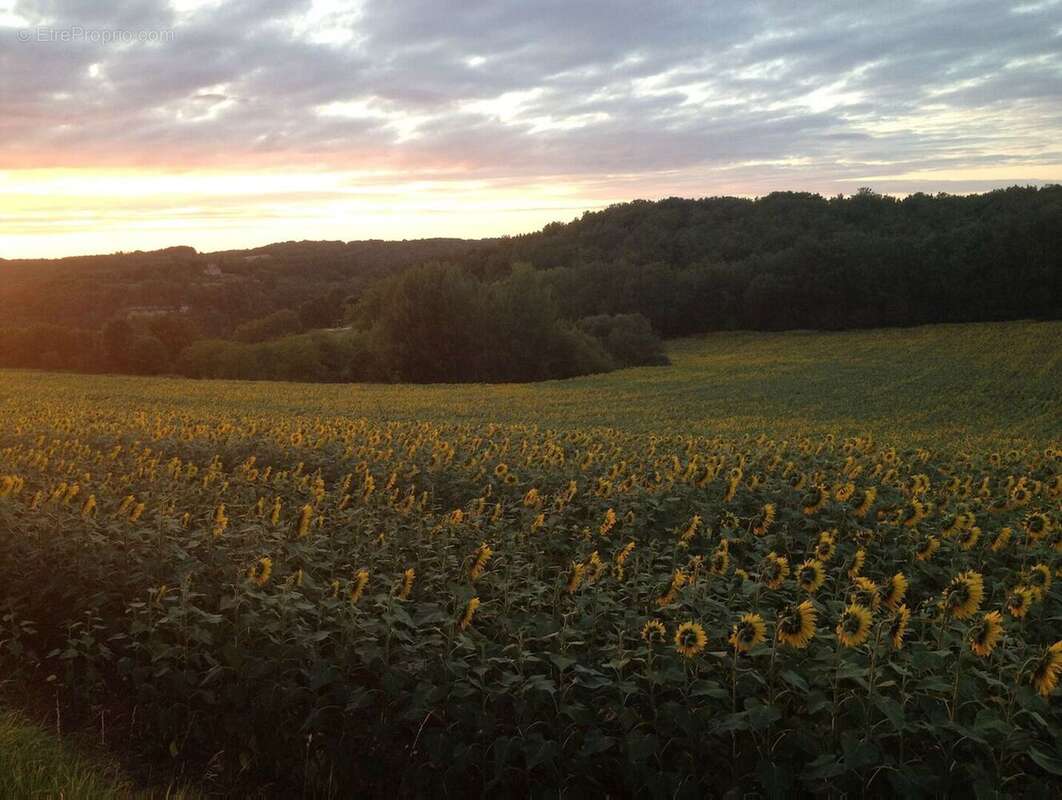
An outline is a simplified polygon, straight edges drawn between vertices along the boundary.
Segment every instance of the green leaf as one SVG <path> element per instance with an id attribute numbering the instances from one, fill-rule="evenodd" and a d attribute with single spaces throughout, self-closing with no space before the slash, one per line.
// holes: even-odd
<path id="1" fill-rule="evenodd" d="M 779 675 L 784 681 L 800 691 L 805 693 L 809 691 L 809 686 L 806 680 L 799 674 L 791 670 L 786 670 Z"/>
<path id="2" fill-rule="evenodd" d="M 1035 748 L 1030 748 L 1027 753 L 1033 761 L 1044 770 L 1054 775 L 1062 776 L 1062 758 L 1055 756 L 1049 755 Z"/>

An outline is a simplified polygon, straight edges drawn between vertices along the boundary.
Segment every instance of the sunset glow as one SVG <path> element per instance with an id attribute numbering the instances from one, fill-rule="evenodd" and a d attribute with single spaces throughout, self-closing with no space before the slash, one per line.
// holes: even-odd
<path id="1" fill-rule="evenodd" d="M 190 244 L 202 250 L 253 246 L 278 240 L 496 236 L 524 232 L 632 197 L 760 195 L 779 188 L 847 194 L 866 184 L 886 193 L 979 191 L 1019 183 L 1062 181 L 1061 5 L 970 3 L 967 11 L 922 7 L 871 13 L 777 5 L 698 9 L 697 3 L 556 5 L 551 12 L 517 3 L 454 9 L 436 3 L 368 4 L 287 1 L 270 4 L 268 15 L 253 4 L 156 0 L 128 9 L 117 3 L 70 4 L 0 1 L 0 257 L 50 256 Z"/>

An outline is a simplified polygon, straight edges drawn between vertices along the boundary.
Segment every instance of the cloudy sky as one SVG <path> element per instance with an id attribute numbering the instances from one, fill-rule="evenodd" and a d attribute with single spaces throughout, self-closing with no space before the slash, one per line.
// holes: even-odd
<path id="1" fill-rule="evenodd" d="M 1005 185 L 1062 182 L 1062 3 L 1058 0 L 942 2 L 695 2 L 691 0 L 362 0 L 0 0 L 0 257 L 50 256 L 190 244 L 204 250 L 251 246 L 279 240 L 481 236 L 523 232 L 617 201 L 668 196 L 757 195 L 782 188 L 848 194 L 865 185 L 886 193 L 980 191 Z"/>

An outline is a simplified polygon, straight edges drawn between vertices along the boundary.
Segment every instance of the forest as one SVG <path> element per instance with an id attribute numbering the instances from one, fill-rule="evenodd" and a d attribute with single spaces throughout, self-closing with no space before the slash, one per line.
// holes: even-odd
<path id="1" fill-rule="evenodd" d="M 719 330 L 857 329 L 937 323 L 1059 318 L 1062 300 L 1062 186 L 1039 187 L 1018 187 L 967 196 L 915 194 L 899 199 L 864 189 L 849 197 L 779 191 L 757 199 L 722 197 L 629 202 L 587 213 L 568 223 L 551 223 L 537 233 L 495 239 L 281 243 L 251 250 L 199 253 L 191 247 L 41 261 L 0 260 L 0 367 L 305 381 L 457 382 L 542 380 L 666 362 L 661 340 Z"/>

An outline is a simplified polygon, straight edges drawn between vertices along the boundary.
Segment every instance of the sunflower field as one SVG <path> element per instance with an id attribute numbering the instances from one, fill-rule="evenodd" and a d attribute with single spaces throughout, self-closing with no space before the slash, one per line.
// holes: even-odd
<path id="1" fill-rule="evenodd" d="M 706 794 L 936 796 L 972 789 L 979 796 L 1057 797 L 1062 778 L 1062 448 L 1058 437 L 1062 325 L 1021 323 L 878 334 L 718 336 L 677 345 L 671 368 L 650 368 L 533 387 L 318 387 L 0 372 L 0 661 L 8 671 L 50 676 L 69 705 L 86 708 L 123 698 L 144 749 L 234 791 L 313 796 L 461 794 L 702 796 Z M 938 368 L 917 373 L 911 364 L 930 351 Z"/>

